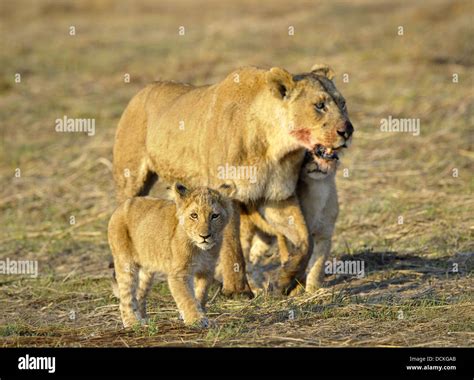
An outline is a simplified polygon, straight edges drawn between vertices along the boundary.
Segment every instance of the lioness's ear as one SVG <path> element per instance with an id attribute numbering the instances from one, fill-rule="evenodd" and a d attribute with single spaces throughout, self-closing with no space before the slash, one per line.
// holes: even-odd
<path id="1" fill-rule="evenodd" d="M 295 83 L 290 73 L 283 69 L 278 67 L 272 67 L 266 74 L 266 81 L 270 88 L 270 90 L 277 98 L 282 99 L 288 95 L 295 87 Z"/>
<path id="2" fill-rule="evenodd" d="M 334 70 L 327 65 L 323 64 L 316 64 L 311 68 L 311 72 L 315 74 L 324 76 L 331 80 L 334 78 L 335 74 Z"/>
<path id="3" fill-rule="evenodd" d="M 218 189 L 219 193 L 229 198 L 232 198 L 236 193 L 236 188 L 235 184 L 230 184 L 227 183 L 220 185 Z"/>
<path id="4" fill-rule="evenodd" d="M 189 193 L 189 191 L 185 186 L 180 183 L 176 182 L 173 187 L 175 198 L 176 200 L 181 199 L 183 199 L 187 197 Z"/>

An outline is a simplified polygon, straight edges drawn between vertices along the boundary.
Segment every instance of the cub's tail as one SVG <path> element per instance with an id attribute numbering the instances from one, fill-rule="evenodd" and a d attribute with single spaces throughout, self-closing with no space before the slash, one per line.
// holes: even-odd
<path id="1" fill-rule="evenodd" d="M 119 298 L 119 293 L 118 284 L 116 278 L 116 273 L 114 267 L 114 263 L 112 260 L 109 265 L 109 269 L 112 269 L 112 279 L 111 283 L 113 294 L 116 298 Z"/>

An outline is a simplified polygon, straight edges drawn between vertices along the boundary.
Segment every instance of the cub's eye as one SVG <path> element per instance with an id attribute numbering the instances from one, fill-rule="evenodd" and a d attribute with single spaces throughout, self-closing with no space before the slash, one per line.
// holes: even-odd
<path id="1" fill-rule="evenodd" d="M 211 219 L 216 219 L 221 215 L 219 214 L 213 213 L 211 216 Z"/>
<path id="2" fill-rule="evenodd" d="M 190 215 L 191 219 L 195 220 L 198 219 L 198 214 L 197 213 L 193 213 Z"/>
<path id="3" fill-rule="evenodd" d="M 323 102 L 319 102 L 315 104 L 315 108 L 319 111 L 324 110 L 325 106 L 325 103 Z"/>

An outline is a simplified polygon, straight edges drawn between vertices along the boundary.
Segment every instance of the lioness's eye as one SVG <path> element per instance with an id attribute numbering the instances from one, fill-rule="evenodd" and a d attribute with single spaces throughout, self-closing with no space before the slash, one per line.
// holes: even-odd
<path id="1" fill-rule="evenodd" d="M 315 104 L 315 108 L 320 111 L 324 109 L 325 107 L 325 103 L 323 102 L 319 102 Z"/>
<path id="2" fill-rule="evenodd" d="M 199 218 L 198 217 L 197 213 L 193 213 L 190 215 L 191 219 L 195 220 Z"/>
<path id="3" fill-rule="evenodd" d="M 211 219 L 216 219 L 221 215 L 219 214 L 213 213 L 211 216 Z"/>

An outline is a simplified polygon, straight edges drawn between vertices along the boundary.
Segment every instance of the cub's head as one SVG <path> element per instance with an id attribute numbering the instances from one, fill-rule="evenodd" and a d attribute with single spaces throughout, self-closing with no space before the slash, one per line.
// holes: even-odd
<path id="1" fill-rule="evenodd" d="M 318 64 L 313 66 L 310 72 L 297 75 L 292 75 L 282 68 L 273 68 L 266 72 L 266 81 L 273 98 L 273 103 L 272 107 L 274 115 L 278 118 L 277 123 L 286 128 L 291 139 L 301 146 L 314 153 L 315 159 L 319 157 L 327 163 L 332 160 L 336 161 L 341 150 L 349 146 L 354 129 L 349 119 L 345 100 L 332 81 L 335 72 L 327 66 Z"/>
<path id="2" fill-rule="evenodd" d="M 336 170 L 339 165 L 339 160 L 328 160 L 315 157 L 314 153 L 306 150 L 304 161 L 303 161 L 300 173 L 300 179 L 308 183 L 311 181 L 324 180 L 329 176 L 335 174 Z"/>
<path id="3" fill-rule="evenodd" d="M 173 187 L 174 196 L 177 208 L 177 215 L 179 222 L 179 226 L 183 228 L 192 243 L 202 250 L 209 250 L 222 241 L 223 231 L 231 216 L 232 212 L 232 204 L 229 198 L 235 190 L 225 184 L 219 188 L 220 192 L 206 187 L 199 187 L 191 191 L 182 184 L 176 183 Z"/>

